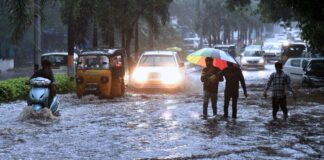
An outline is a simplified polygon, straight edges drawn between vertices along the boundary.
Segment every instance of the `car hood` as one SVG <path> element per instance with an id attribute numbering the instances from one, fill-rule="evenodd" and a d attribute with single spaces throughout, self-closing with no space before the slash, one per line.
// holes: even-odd
<path id="1" fill-rule="evenodd" d="M 248 61 L 250 60 L 251 61 L 255 61 L 263 59 L 263 57 L 241 57 L 244 59 Z"/>
<path id="2" fill-rule="evenodd" d="M 170 71 L 179 70 L 179 68 L 175 67 L 139 67 L 135 68 L 138 69 L 144 72 L 150 72 L 150 73 L 155 72 L 159 72 L 163 71 L 162 72 L 166 71 Z"/>
<path id="3" fill-rule="evenodd" d="M 267 51 L 267 49 L 263 51 L 266 53 L 280 53 L 282 51 L 278 50 L 274 50 L 268 49 Z"/>

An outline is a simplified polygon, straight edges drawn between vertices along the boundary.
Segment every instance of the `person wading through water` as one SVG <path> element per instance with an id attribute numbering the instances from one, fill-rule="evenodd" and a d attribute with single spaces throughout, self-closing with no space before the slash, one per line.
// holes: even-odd
<path id="1" fill-rule="evenodd" d="M 280 106 L 281 110 L 282 108 L 284 120 L 288 118 L 288 112 L 286 98 L 286 93 L 285 89 L 287 85 L 288 90 L 292 92 L 294 100 L 295 99 L 296 99 L 295 95 L 290 84 L 290 77 L 282 71 L 283 64 L 280 62 L 276 62 L 275 65 L 276 72 L 275 72 L 271 74 L 267 83 L 265 87 L 264 94 L 263 94 L 266 99 L 267 95 L 267 92 L 271 85 L 272 85 L 272 109 L 273 107 L 272 115 L 274 120 L 278 119 L 277 118 L 277 113 L 279 109 Z"/>
<path id="2" fill-rule="evenodd" d="M 223 81 L 223 78 L 219 76 L 218 75 L 218 74 L 221 70 L 217 67 L 213 66 L 213 58 L 207 57 L 205 60 L 206 66 L 202 71 L 201 80 L 203 83 L 204 96 L 203 101 L 203 119 L 207 119 L 208 116 L 207 111 L 208 107 L 209 99 L 211 99 L 213 114 L 215 117 L 217 114 L 217 101 L 218 87 L 219 81 Z"/>
<path id="3" fill-rule="evenodd" d="M 245 81 L 242 73 L 241 69 L 237 67 L 234 67 L 233 63 L 227 62 L 227 68 L 220 72 L 220 75 L 225 77 L 226 81 L 225 91 L 224 96 L 224 117 L 227 118 L 228 116 L 228 109 L 230 100 L 232 97 L 232 118 L 237 118 L 237 102 L 239 95 L 239 83 L 241 83 L 241 86 L 243 89 L 245 97 L 248 97 Z"/>

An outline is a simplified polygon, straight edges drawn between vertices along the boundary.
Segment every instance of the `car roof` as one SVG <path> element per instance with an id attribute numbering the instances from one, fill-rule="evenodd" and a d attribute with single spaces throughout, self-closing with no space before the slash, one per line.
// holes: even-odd
<path id="1" fill-rule="evenodd" d="M 116 51 L 121 51 L 118 49 L 84 49 L 86 50 L 82 50 L 80 54 L 81 55 L 112 55 L 116 53 Z"/>
<path id="2" fill-rule="evenodd" d="M 215 47 L 213 48 L 218 47 L 235 47 L 235 44 L 225 44 L 227 45 L 221 44 L 217 44 L 213 46 Z"/>
<path id="3" fill-rule="evenodd" d="M 174 55 L 178 53 L 174 51 L 173 51 L 157 50 L 159 51 L 147 51 L 142 54 L 143 55 Z"/>
<path id="4" fill-rule="evenodd" d="M 44 53 L 40 56 L 54 55 L 68 55 L 68 52 L 50 52 L 48 53 Z M 75 53 L 74 52 L 74 54 L 75 54 Z"/>
<path id="5" fill-rule="evenodd" d="M 324 58 L 316 58 L 304 57 L 301 57 L 297 58 L 290 58 L 287 60 L 304 60 L 302 59 L 309 60 L 324 60 Z"/>

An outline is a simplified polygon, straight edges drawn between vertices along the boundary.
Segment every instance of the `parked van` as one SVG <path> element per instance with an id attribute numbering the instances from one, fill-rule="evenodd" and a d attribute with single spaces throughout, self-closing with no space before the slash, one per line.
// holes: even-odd
<path id="1" fill-rule="evenodd" d="M 301 82 L 303 78 L 304 70 L 308 63 L 311 58 L 289 58 L 285 64 L 284 63 L 283 70 L 284 72 L 289 75 L 292 80 L 298 80 L 296 81 Z"/>

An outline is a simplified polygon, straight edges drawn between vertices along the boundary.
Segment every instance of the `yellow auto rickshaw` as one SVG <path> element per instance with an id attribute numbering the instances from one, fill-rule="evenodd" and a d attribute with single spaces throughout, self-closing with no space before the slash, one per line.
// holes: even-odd
<path id="1" fill-rule="evenodd" d="M 123 51 L 118 49 L 93 49 L 89 50 L 84 50 L 79 54 L 76 75 L 76 79 L 77 95 L 80 99 L 83 95 L 90 94 L 94 94 L 102 98 L 110 98 L 122 96 L 124 95 L 125 91 L 124 77 L 125 73 Z"/>

